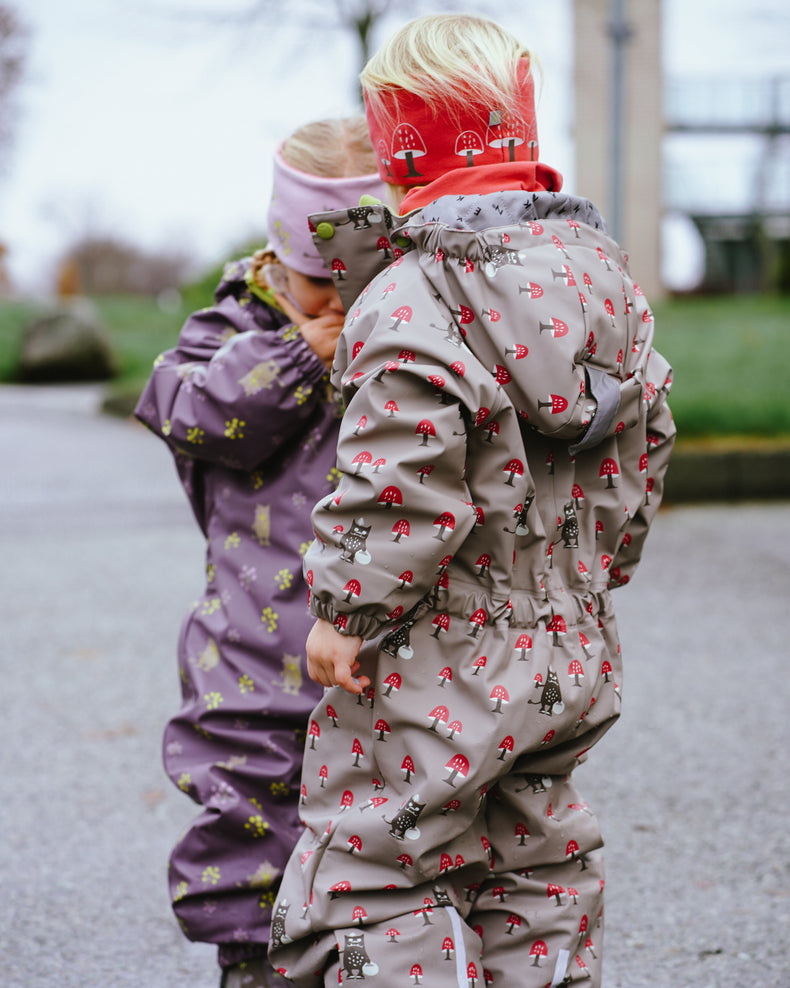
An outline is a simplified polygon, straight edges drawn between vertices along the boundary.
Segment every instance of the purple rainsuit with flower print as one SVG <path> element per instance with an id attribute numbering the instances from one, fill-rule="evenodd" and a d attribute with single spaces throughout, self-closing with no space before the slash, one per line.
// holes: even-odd
<path id="1" fill-rule="evenodd" d="M 335 456 L 340 407 L 323 364 L 271 297 L 253 283 L 249 260 L 227 264 L 213 306 L 193 314 L 184 325 L 176 347 L 159 356 L 134 414 L 168 444 L 206 543 L 206 587 L 183 622 L 178 649 L 183 705 L 165 728 L 164 761 L 172 782 L 204 808 L 172 852 L 169 877 L 174 910 L 188 938 L 217 943 L 223 967 L 266 952 L 270 911 L 284 865 L 302 829 L 296 814 L 307 716 L 322 693 L 304 672 L 304 641 L 311 624 L 301 559 L 312 537 L 309 509 L 336 486 Z"/>

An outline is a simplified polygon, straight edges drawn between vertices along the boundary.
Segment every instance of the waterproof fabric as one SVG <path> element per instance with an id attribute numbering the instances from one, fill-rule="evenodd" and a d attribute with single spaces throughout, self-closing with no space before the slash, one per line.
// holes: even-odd
<path id="1" fill-rule="evenodd" d="M 189 317 L 175 348 L 159 356 L 135 414 L 171 448 L 184 487 L 206 541 L 206 585 L 183 623 L 178 648 L 183 705 L 165 728 L 164 761 L 172 782 L 204 808 L 172 852 L 169 879 L 174 909 L 188 938 L 222 944 L 220 958 L 223 965 L 266 950 L 270 910 L 282 869 L 301 830 L 296 811 L 306 718 L 321 693 L 304 669 L 304 641 L 310 625 L 301 558 L 311 538 L 309 511 L 317 497 L 333 489 L 338 479 L 334 468 L 339 406 L 324 366 L 292 323 L 252 284 L 248 260 L 227 265 L 214 305 Z"/>
<path id="2" fill-rule="evenodd" d="M 316 505 L 312 518 L 317 537 L 304 560 L 313 613 L 366 640 L 359 657 L 373 684 L 361 698 L 331 688 L 313 713 L 304 763 L 301 815 L 307 827 L 285 871 L 273 924 L 270 957 L 300 987 L 373 976 L 378 987 L 425 981 L 435 987 L 486 984 L 540 988 L 581 978 L 599 985 L 603 881 L 600 832 L 591 810 L 574 788 L 572 772 L 621 711 L 621 655 L 609 590 L 629 582 L 657 507 L 675 430 L 665 399 L 671 384 L 671 368 L 653 346 L 654 317 L 593 205 L 567 195 L 513 191 L 482 196 L 447 196 L 402 219 L 386 215 L 378 229 L 350 231 L 340 215 L 325 243 L 355 280 L 384 242 L 399 255 L 352 304 L 336 356 L 335 379 L 347 403 L 338 446 L 339 489 Z"/>

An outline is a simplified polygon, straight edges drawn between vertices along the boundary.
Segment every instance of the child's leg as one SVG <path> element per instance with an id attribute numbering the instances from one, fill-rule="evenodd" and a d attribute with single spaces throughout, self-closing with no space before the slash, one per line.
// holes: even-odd
<path id="1" fill-rule="evenodd" d="M 603 881 L 602 841 L 595 817 L 579 795 L 569 777 L 541 777 L 513 774 L 501 780 L 488 799 L 487 818 L 494 859 L 494 873 L 483 885 L 467 922 L 483 936 L 483 965 L 495 988 L 539 988 L 579 981 L 592 988 L 601 984 Z"/>

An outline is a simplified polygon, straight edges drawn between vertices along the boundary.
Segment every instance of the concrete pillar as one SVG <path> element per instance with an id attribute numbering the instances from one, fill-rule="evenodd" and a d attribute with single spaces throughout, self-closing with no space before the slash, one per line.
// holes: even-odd
<path id="1" fill-rule="evenodd" d="M 662 165 L 661 146 L 663 130 L 661 48 L 661 0 L 574 0 L 575 125 L 574 129 L 576 185 L 573 191 L 592 200 L 608 220 L 619 218 L 619 230 L 611 230 L 629 255 L 631 272 L 652 300 L 662 295 L 661 264 Z M 621 34 L 622 71 L 619 203 L 615 201 L 611 175 L 618 170 L 612 154 L 618 145 L 613 110 L 616 104 L 614 97 L 616 18 L 620 9 L 628 32 Z"/>

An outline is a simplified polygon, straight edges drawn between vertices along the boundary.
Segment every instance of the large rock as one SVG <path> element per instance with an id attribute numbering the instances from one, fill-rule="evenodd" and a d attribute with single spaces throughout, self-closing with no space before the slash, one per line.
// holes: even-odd
<path id="1" fill-rule="evenodd" d="M 25 329 L 18 368 L 18 379 L 24 382 L 76 382 L 108 379 L 116 373 L 116 363 L 107 331 L 94 308 L 87 300 L 76 300 L 60 305 L 57 309 L 36 317 Z"/>

